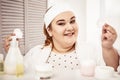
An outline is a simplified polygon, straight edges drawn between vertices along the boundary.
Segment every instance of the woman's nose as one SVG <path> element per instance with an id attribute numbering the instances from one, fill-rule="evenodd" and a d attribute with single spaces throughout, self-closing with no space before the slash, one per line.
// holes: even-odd
<path id="1" fill-rule="evenodd" d="M 69 30 L 73 30 L 73 24 L 72 26 L 69 22 L 67 25 L 67 28 L 65 29 Z"/>

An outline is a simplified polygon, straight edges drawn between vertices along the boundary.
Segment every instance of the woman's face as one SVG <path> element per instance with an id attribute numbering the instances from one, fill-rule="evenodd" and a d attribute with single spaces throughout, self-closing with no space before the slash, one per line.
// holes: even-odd
<path id="1" fill-rule="evenodd" d="M 48 30 L 48 31 L 50 35 L 51 36 L 52 36 L 54 46 L 55 45 L 59 45 L 66 48 L 67 47 L 74 45 L 74 44 L 76 41 L 78 34 L 78 26 L 76 22 L 76 19 L 73 13 L 69 11 L 65 11 L 67 12 L 64 12 L 55 17 L 51 24 L 51 29 Z"/>

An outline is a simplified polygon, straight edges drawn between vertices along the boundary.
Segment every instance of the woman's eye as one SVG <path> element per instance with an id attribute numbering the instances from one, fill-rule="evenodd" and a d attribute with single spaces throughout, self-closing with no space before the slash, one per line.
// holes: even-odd
<path id="1" fill-rule="evenodd" d="M 69 22 L 71 23 L 72 24 L 73 24 L 77 21 L 73 20 Z"/>
<path id="2" fill-rule="evenodd" d="M 62 25 L 61 26 L 65 25 L 65 23 L 58 23 L 58 25 Z"/>

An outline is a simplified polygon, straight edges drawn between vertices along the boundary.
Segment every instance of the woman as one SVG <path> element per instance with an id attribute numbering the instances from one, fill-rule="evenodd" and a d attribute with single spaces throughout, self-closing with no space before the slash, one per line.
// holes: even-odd
<path id="1" fill-rule="evenodd" d="M 114 49 L 113 44 L 115 41 L 117 36 L 116 32 L 110 25 L 106 24 L 103 26 L 102 35 L 102 53 L 99 54 L 99 57 L 96 52 L 100 52 L 98 51 L 95 52 L 96 49 L 88 45 L 86 46 L 85 44 L 83 45 L 77 43 L 78 29 L 78 25 L 76 21 L 76 17 L 72 9 L 67 6 L 63 6 L 62 4 L 62 7 L 58 5 L 54 5 L 48 9 L 44 17 L 45 26 L 44 27 L 44 32 L 46 37 L 45 44 L 46 45 L 40 45 L 36 46 L 29 51 L 24 57 L 26 70 L 34 70 L 36 64 L 47 63 L 53 65 L 52 67 L 56 70 L 61 69 L 66 69 L 70 70 L 79 69 L 80 65 L 80 63 L 79 61 L 86 59 L 93 59 L 99 65 L 106 65 L 114 67 L 115 71 L 116 70 L 119 64 L 119 57 L 116 50 Z M 9 49 L 7 47 L 9 43 L 9 40 L 6 40 L 5 49 Z M 103 58 L 102 56 L 103 54 Z"/>

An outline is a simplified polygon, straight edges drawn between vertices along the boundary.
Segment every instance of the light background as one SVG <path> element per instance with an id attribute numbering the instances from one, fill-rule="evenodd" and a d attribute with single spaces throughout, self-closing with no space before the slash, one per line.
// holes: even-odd
<path id="1" fill-rule="evenodd" d="M 52 5 L 58 3 L 59 5 L 59 2 L 63 2 L 71 5 L 75 11 L 76 15 L 77 13 L 79 28 L 79 35 L 78 40 L 79 42 L 83 42 L 86 41 L 96 45 L 100 45 L 101 43 L 100 39 L 101 37 L 101 33 L 102 25 L 105 23 L 107 23 L 111 25 L 116 29 L 118 36 L 118 37 L 114 45 L 116 48 L 120 49 L 120 41 L 119 37 L 120 33 L 120 0 L 48 0 L 48 7 Z"/>
<path id="2" fill-rule="evenodd" d="M 43 21 L 43 17 L 47 7 L 48 7 L 56 3 L 62 2 L 70 4 L 73 8 L 74 9 L 77 16 L 79 28 L 79 32 L 78 41 L 81 42 L 85 42 L 83 41 L 89 42 L 96 45 L 101 45 L 100 36 L 101 38 L 101 30 L 103 23 L 107 22 L 108 23 L 113 26 L 116 30 L 118 35 L 118 37 L 116 41 L 114 46 L 119 49 L 120 49 L 120 0 L 0 0 L 0 53 L 6 53 L 4 50 L 3 46 L 4 44 L 4 39 L 8 34 L 12 33 L 14 28 L 19 28 L 23 31 L 24 35 L 23 39 L 20 42 L 20 48 L 22 52 L 22 54 L 26 54 L 30 49 L 37 45 L 42 44 L 44 43 L 45 37 L 43 33 L 43 26 L 44 22 Z"/>

